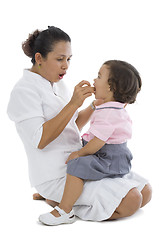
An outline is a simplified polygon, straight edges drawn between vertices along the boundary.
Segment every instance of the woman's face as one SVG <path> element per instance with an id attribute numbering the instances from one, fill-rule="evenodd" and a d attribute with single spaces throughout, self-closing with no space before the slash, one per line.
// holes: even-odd
<path id="1" fill-rule="evenodd" d="M 60 81 L 63 77 L 65 75 L 70 63 L 70 60 L 72 56 L 71 50 L 71 46 L 70 42 L 61 41 L 55 44 L 52 52 L 49 52 L 46 58 L 42 58 L 41 61 L 40 73 L 42 77 L 43 77 L 51 82 L 56 82 Z"/>
<path id="2" fill-rule="evenodd" d="M 100 69 L 98 73 L 98 77 L 95 79 L 94 80 L 95 94 L 95 98 L 98 99 L 102 99 L 105 101 L 103 102 L 112 101 L 113 99 L 113 94 L 110 90 L 110 86 L 109 86 L 108 82 L 110 71 L 109 67 L 105 66 L 107 65 L 102 65 L 102 67 Z"/>

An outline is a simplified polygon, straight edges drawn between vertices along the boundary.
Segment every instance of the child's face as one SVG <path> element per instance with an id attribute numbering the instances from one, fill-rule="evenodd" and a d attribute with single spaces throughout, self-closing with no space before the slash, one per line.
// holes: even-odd
<path id="1" fill-rule="evenodd" d="M 113 101 L 113 94 L 110 90 L 110 87 L 108 83 L 108 80 L 110 72 L 109 66 L 108 68 L 107 65 L 102 65 L 102 66 L 99 71 L 98 76 L 95 80 L 94 78 L 94 84 L 93 84 L 95 88 L 95 98 L 98 99 L 102 99 L 106 102 L 109 101 Z"/>

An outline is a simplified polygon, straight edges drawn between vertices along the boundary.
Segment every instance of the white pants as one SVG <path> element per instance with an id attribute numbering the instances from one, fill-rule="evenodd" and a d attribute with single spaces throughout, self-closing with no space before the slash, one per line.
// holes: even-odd
<path id="1" fill-rule="evenodd" d="M 85 181 L 83 191 L 81 195 L 75 204 L 73 208 L 76 216 L 84 220 L 101 221 L 110 218 L 111 216 L 119 205 L 122 200 L 132 188 L 136 187 L 140 192 L 148 182 L 148 181 L 137 174 L 133 172 L 129 173 L 122 178 L 107 178 L 97 181 Z M 64 177 L 59 179 L 55 179 L 44 183 L 35 187 L 39 194 L 45 198 L 58 202 L 60 202 L 63 194 L 66 178 Z"/>

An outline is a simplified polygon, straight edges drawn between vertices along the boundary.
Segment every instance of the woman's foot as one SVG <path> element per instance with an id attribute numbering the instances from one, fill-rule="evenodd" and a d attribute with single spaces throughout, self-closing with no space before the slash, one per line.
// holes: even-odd
<path id="1" fill-rule="evenodd" d="M 33 196 L 33 200 L 45 200 L 45 198 L 44 198 L 38 193 L 34 193 Z"/>
<path id="2" fill-rule="evenodd" d="M 59 203 L 52 200 L 46 199 L 46 203 L 53 207 L 53 208 L 58 205 L 59 205 Z"/>
<path id="3" fill-rule="evenodd" d="M 53 208 L 59 204 L 59 203 L 52 200 L 46 199 L 42 197 L 39 193 L 34 193 L 33 196 L 33 200 L 45 200 L 47 204 L 53 207 Z"/>

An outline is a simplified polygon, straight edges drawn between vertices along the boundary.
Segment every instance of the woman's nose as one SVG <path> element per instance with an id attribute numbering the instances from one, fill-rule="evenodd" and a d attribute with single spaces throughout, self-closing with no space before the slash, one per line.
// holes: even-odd
<path id="1" fill-rule="evenodd" d="M 69 64 L 68 62 L 64 62 L 62 66 L 62 69 L 66 70 L 67 68 L 68 70 Z"/>

